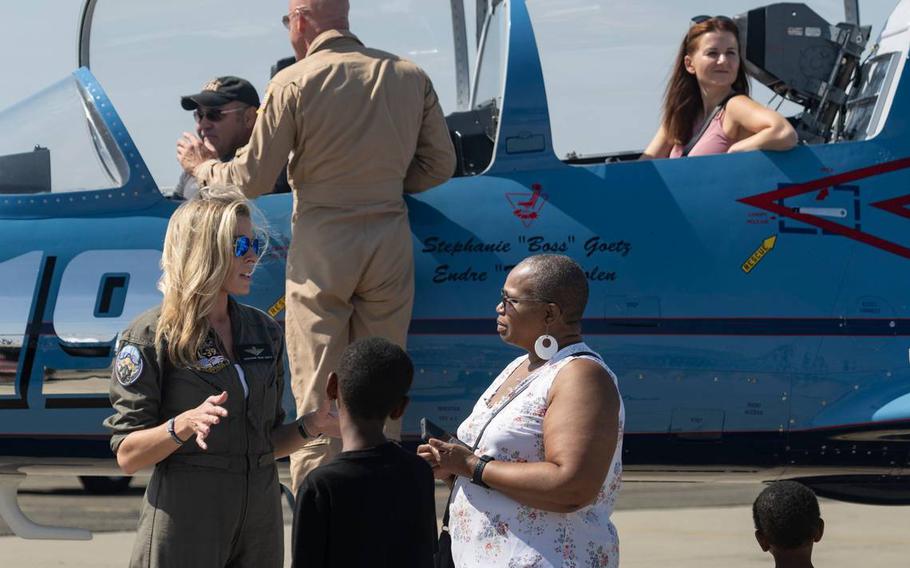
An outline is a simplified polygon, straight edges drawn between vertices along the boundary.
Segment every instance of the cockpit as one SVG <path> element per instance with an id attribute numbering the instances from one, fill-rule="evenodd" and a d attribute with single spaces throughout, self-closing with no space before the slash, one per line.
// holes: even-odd
<path id="1" fill-rule="evenodd" d="M 0 114 L 0 130 L 5 134 L 0 139 L 0 194 L 57 194 L 123 187 L 129 179 L 129 168 L 112 132 L 101 116 L 109 104 L 98 99 L 74 76 L 69 76 Z"/>
<path id="2" fill-rule="evenodd" d="M 0 113 L 0 195 L 65 194 L 149 184 L 168 196 L 180 176 L 173 149 L 177 137 L 194 127 L 191 115 L 179 107 L 179 96 L 195 91 L 214 76 L 230 74 L 248 78 L 263 94 L 274 62 L 287 58 L 290 49 L 280 21 L 281 9 L 241 0 L 210 2 L 204 18 L 188 17 L 185 4 L 176 0 L 157 2 L 86 0 L 80 32 L 79 59 L 85 68 Z M 566 164 L 584 164 L 636 160 L 658 121 L 660 92 L 681 26 L 688 20 L 687 7 L 646 2 L 620 6 L 605 2 L 527 0 L 543 78 L 554 154 Z M 820 144 L 869 139 L 881 132 L 907 45 L 895 48 L 886 38 L 870 47 L 867 41 L 878 30 L 860 23 L 857 0 L 845 0 L 845 13 L 820 15 L 804 4 L 778 4 L 755 9 L 754 1 L 739 0 L 723 3 L 722 10 L 740 14 L 741 41 L 759 102 L 779 105 L 798 129 L 802 144 Z M 510 39 L 508 0 L 450 1 L 401 0 L 394 2 L 352 2 L 351 27 L 365 43 L 412 59 L 428 72 L 441 99 L 458 157 L 456 176 L 475 176 L 488 169 L 496 150 L 508 67 Z M 141 31 L 128 23 L 142 21 Z"/>

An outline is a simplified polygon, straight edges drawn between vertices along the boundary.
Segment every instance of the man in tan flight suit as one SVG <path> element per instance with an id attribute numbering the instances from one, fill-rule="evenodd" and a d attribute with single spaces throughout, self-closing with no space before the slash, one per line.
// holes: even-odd
<path id="1" fill-rule="evenodd" d="M 221 163 L 199 142 L 188 136 L 178 142 L 178 160 L 203 185 L 223 184 L 240 186 L 249 198 L 267 192 L 290 155 L 288 175 L 293 191 L 292 239 L 286 264 L 286 340 L 298 414 L 316 409 L 324 395 L 327 378 L 349 341 L 378 335 L 405 347 L 414 294 L 412 241 L 403 194 L 420 192 L 445 182 L 455 170 L 455 155 L 437 96 L 427 75 L 412 63 L 385 52 L 365 47 L 348 29 L 349 0 L 290 0 L 289 12 L 284 18 L 298 62 L 277 74 L 269 85 L 250 142 L 231 162 Z M 340 450 L 340 443 L 322 437 L 291 456 L 295 492 L 304 475 Z M 399 438 L 401 421 L 387 425 L 387 436 Z"/>

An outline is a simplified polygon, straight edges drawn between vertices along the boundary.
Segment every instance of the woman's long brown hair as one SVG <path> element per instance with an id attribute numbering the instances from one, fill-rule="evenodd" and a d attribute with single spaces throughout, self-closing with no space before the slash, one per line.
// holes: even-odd
<path id="1" fill-rule="evenodd" d="M 693 54 L 698 45 L 698 39 L 703 35 L 710 32 L 729 32 L 735 36 L 739 48 L 739 32 L 735 23 L 727 17 L 713 17 L 691 26 L 683 40 L 677 55 L 672 74 L 665 93 L 662 122 L 667 140 L 677 145 L 686 145 L 693 135 L 696 121 L 703 111 L 703 102 L 697 79 L 694 74 L 690 74 L 685 67 L 685 57 Z M 741 50 L 737 75 L 731 89 L 738 94 L 749 94 L 749 84 Z"/>

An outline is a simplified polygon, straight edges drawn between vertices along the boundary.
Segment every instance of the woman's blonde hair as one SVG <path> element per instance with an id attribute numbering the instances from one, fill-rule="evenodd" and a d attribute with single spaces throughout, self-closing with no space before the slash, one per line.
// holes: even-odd
<path id="1" fill-rule="evenodd" d="M 239 216 L 253 219 L 253 207 L 238 188 L 226 187 L 201 192 L 199 197 L 179 206 L 170 219 L 165 237 L 161 265 L 163 273 L 158 285 L 164 296 L 155 337 L 157 348 L 162 349 L 166 345 L 168 359 L 175 365 L 186 367 L 196 366 L 200 349 L 210 329 L 207 317 L 214 309 L 216 298 L 229 273 L 233 259 L 233 245 Z"/>

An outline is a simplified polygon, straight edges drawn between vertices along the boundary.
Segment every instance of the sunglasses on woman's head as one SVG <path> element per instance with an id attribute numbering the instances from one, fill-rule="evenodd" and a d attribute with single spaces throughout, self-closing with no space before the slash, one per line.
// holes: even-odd
<path id="1" fill-rule="evenodd" d="M 234 243 L 234 256 L 239 258 L 242 257 L 252 248 L 253 252 L 258 256 L 261 252 L 262 246 L 261 241 L 257 238 L 251 239 L 246 236 L 240 236 L 235 238 Z"/>
<path id="2" fill-rule="evenodd" d="M 691 18 L 690 22 L 690 26 L 700 24 L 708 20 L 713 19 L 729 23 L 736 24 L 732 19 L 726 16 L 719 15 L 715 16 L 703 15 L 698 15 Z"/>

